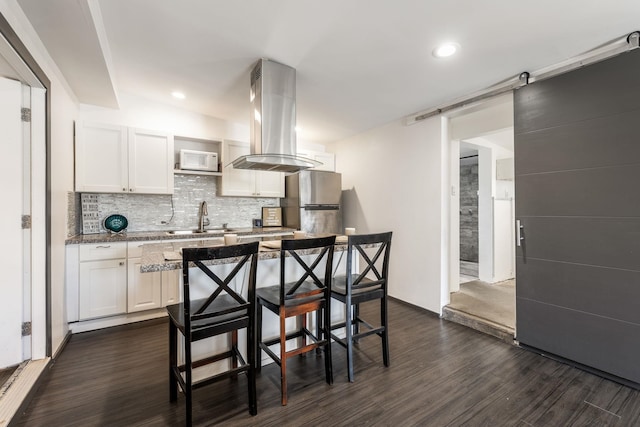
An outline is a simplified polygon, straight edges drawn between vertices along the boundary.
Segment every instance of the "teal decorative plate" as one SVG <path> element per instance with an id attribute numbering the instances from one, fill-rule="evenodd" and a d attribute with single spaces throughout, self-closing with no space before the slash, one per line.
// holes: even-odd
<path id="1" fill-rule="evenodd" d="M 107 217 L 104 221 L 104 228 L 108 230 L 113 232 L 118 233 L 126 229 L 128 225 L 128 219 L 122 215 L 118 214 L 114 214 Z"/>

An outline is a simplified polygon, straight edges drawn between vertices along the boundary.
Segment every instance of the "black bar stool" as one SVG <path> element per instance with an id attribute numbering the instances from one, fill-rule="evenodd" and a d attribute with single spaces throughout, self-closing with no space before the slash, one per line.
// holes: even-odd
<path id="1" fill-rule="evenodd" d="M 373 234 L 348 236 L 346 270 L 346 274 L 334 277 L 331 296 L 345 304 L 345 322 L 332 325 L 331 330 L 345 328 L 346 338 L 340 338 L 332 333 L 332 338 L 347 349 L 348 380 L 354 382 L 353 359 L 353 346 L 360 339 L 373 334 L 378 335 L 382 341 L 383 362 L 385 366 L 389 366 L 388 322 L 387 317 L 388 267 L 392 232 Z M 379 299 L 380 305 L 380 326 L 373 326 L 360 317 L 360 303 Z M 360 274 L 353 274 L 354 256 L 360 256 L 363 261 Z M 370 258 L 366 251 L 366 247 L 372 245 L 377 247 L 375 255 Z M 360 331 L 360 325 L 366 327 L 364 331 Z"/>
<path id="2" fill-rule="evenodd" d="M 281 367 L 281 405 L 287 405 L 286 365 L 288 358 L 317 349 L 324 348 L 326 382 L 332 385 L 333 379 L 331 360 L 330 311 L 331 275 L 335 236 L 330 237 L 289 240 L 282 240 L 280 255 L 280 284 L 258 288 L 257 293 L 258 310 L 257 319 L 258 342 L 257 365 L 260 370 L 262 349 Z M 279 337 L 262 342 L 262 306 L 279 316 Z M 286 318 L 297 316 L 299 328 L 295 331 L 287 333 L 285 326 Z M 311 333 L 307 327 L 306 314 L 316 312 L 316 334 Z M 292 280 L 285 274 L 295 266 L 301 266 L 305 273 Z M 298 337 L 298 348 L 286 350 L 286 341 Z M 300 256 L 319 251 L 314 259 L 309 265 Z M 324 262 L 324 277 L 319 276 L 313 271 Z M 280 357 L 268 347 L 279 343 Z"/>
<path id="3" fill-rule="evenodd" d="M 186 423 L 189 427 L 192 423 L 192 390 L 199 388 L 225 378 L 237 376 L 240 372 L 247 372 L 248 379 L 249 410 L 252 415 L 257 415 L 257 405 L 255 371 L 255 332 L 256 274 L 258 247 L 258 242 L 237 245 L 206 248 L 186 248 L 182 249 L 183 263 L 183 303 L 167 306 L 169 319 L 170 373 L 169 371 L 170 401 L 177 401 L 178 384 L 186 396 Z M 192 342 L 226 333 L 231 333 L 231 349 L 197 361 L 192 360 Z M 192 300 L 190 296 L 190 266 L 196 266 L 211 280 L 212 288 L 207 298 Z M 229 370 L 196 382 L 192 380 L 192 369 L 230 358 L 233 366 Z M 231 272 L 222 278 L 210 270 L 202 261 L 226 259 L 237 258 Z M 249 266 L 247 299 L 228 286 L 247 263 Z M 237 347 L 238 337 L 238 329 L 247 329 L 247 362 L 242 356 Z M 184 336 L 185 365 L 178 365 L 178 331 Z"/>

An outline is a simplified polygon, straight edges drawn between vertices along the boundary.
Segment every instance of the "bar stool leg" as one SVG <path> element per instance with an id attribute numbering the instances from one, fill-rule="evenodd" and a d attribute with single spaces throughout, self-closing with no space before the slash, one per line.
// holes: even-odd
<path id="1" fill-rule="evenodd" d="M 305 332 L 303 331 L 308 328 L 307 327 L 307 315 L 306 313 L 299 316 L 300 330 L 302 333 L 299 339 L 300 340 L 299 347 L 303 347 L 307 345 L 307 337 Z M 301 353 L 300 356 L 305 357 L 306 357 L 306 353 Z"/>
<path id="2" fill-rule="evenodd" d="M 331 302 L 330 297 L 326 302 L 327 306 L 322 310 L 323 318 L 323 336 L 326 341 L 324 348 L 325 355 L 325 362 L 326 380 L 329 385 L 333 384 L 332 358 L 331 351 L 331 338 L 330 311 L 328 306 Z M 321 336 L 318 334 L 318 340 Z"/>
<path id="3" fill-rule="evenodd" d="M 348 377 L 349 382 L 354 382 L 353 361 L 353 338 L 352 333 L 353 329 L 352 320 L 352 310 L 351 299 L 347 298 L 345 302 L 345 311 L 346 315 L 345 324 L 346 338 L 345 336 L 347 355 Z"/>
<path id="4" fill-rule="evenodd" d="M 192 423 L 192 370 L 191 349 L 189 345 L 185 345 L 185 388 L 184 392 L 186 400 L 186 425 L 191 427 Z M 188 339 L 186 336 L 184 340 Z"/>
<path id="5" fill-rule="evenodd" d="M 235 369 L 238 367 L 238 360 L 237 356 L 238 346 L 238 331 L 234 329 L 231 333 L 231 346 L 233 354 L 232 361 L 232 368 Z M 237 378 L 237 376 L 234 377 Z"/>
<path id="6" fill-rule="evenodd" d="M 169 327 L 169 345 L 170 349 L 169 356 L 169 383 L 170 401 L 173 402 L 177 400 L 177 396 L 178 390 L 177 391 L 178 384 L 176 379 L 174 375 L 174 368 L 177 367 L 177 329 L 173 322 L 170 322 Z"/>
<path id="7" fill-rule="evenodd" d="M 354 338 L 354 343 L 358 344 L 359 340 L 357 336 L 360 330 L 359 326 L 360 312 L 359 308 L 359 304 L 354 304 L 353 308 L 354 312 L 353 323 L 353 335 L 357 338 Z"/>
<path id="8" fill-rule="evenodd" d="M 386 296 L 380 300 L 381 302 L 381 324 L 384 327 L 381 338 L 382 338 L 383 358 L 384 365 L 387 367 L 389 366 L 389 355 L 388 332 L 388 322 L 387 301 Z"/>
<path id="9" fill-rule="evenodd" d="M 247 378 L 249 382 L 248 393 L 250 412 L 251 415 L 257 415 L 257 401 L 256 378 L 256 354 L 255 325 L 255 318 L 252 318 L 246 332 L 247 332 L 246 347 L 247 345 L 247 358 L 249 365 L 249 369 L 247 374 Z"/>
<path id="10" fill-rule="evenodd" d="M 262 338 L 262 316 L 263 312 L 261 304 L 258 304 L 256 311 L 256 338 L 255 342 L 256 346 L 255 363 L 256 371 L 259 372 L 261 371 L 262 347 L 261 348 Z"/>
<path id="11" fill-rule="evenodd" d="M 286 318 L 285 316 L 284 309 L 280 309 L 280 352 L 281 384 L 281 402 L 282 406 L 286 406 L 287 402 L 287 393 L 286 370 L 286 362 L 287 358 L 286 351 L 286 335 L 285 322 Z"/>

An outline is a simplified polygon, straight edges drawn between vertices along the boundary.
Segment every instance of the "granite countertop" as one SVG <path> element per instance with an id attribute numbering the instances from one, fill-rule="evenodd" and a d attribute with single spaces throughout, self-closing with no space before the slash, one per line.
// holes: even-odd
<path id="1" fill-rule="evenodd" d="M 182 269 L 181 249 L 187 247 L 201 247 L 224 246 L 224 239 L 221 237 L 217 239 L 204 241 L 202 240 L 148 244 L 142 245 L 142 253 L 140 269 L 141 272 L 155 272 Z M 259 240 L 260 244 L 259 260 L 280 258 L 280 250 L 277 243 L 280 238 L 274 236 L 270 237 L 265 237 L 247 238 L 241 239 L 241 243 Z M 204 262 L 205 265 L 216 265 L 237 262 L 236 258 L 229 258 L 221 260 L 213 260 Z M 347 248 L 345 236 L 339 236 L 334 251 L 343 251 Z M 320 249 L 310 249 L 299 252 L 303 255 L 308 254 L 318 253 Z"/>
<path id="2" fill-rule="evenodd" d="M 254 228 L 249 227 L 245 228 L 235 228 L 224 230 L 211 229 L 207 233 L 181 234 L 171 234 L 167 231 L 130 232 L 120 233 L 80 234 L 69 237 L 65 242 L 66 245 L 77 244 L 85 244 L 108 243 L 119 242 L 142 241 L 189 239 L 199 240 L 221 238 L 224 234 L 233 233 L 239 236 L 246 236 L 270 234 L 281 235 L 285 233 L 291 235 L 295 229 L 284 227 L 260 227 Z"/>

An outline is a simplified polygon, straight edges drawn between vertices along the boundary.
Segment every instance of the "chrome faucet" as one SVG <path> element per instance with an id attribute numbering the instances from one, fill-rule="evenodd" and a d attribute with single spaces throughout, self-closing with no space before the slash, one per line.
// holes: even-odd
<path id="1" fill-rule="evenodd" d="M 204 227 L 210 224 L 209 219 L 205 219 L 205 217 L 209 215 L 208 214 L 207 202 L 203 201 L 200 205 L 199 212 L 199 219 L 198 232 L 203 232 L 205 231 Z"/>

